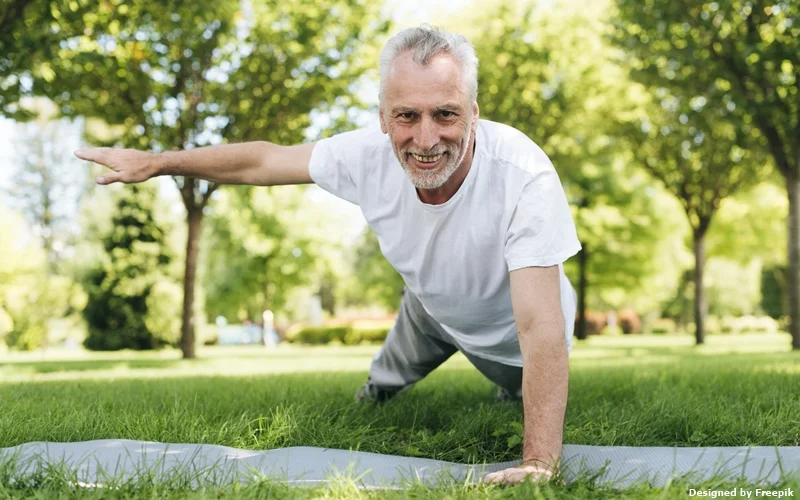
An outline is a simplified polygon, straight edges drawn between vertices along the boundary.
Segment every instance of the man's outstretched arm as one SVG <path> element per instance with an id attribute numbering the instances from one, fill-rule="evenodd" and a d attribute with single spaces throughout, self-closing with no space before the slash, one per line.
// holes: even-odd
<path id="1" fill-rule="evenodd" d="M 486 481 L 512 484 L 522 482 L 530 475 L 532 480 L 549 479 L 560 458 L 563 441 L 563 429 L 568 393 L 568 356 L 565 337 L 565 327 L 560 297 L 560 278 L 558 266 L 524 268 L 510 272 L 512 306 L 517 326 L 523 362 L 523 379 L 524 429 L 522 465 L 487 475 Z"/>
<path id="2" fill-rule="evenodd" d="M 110 184 L 116 182 L 131 183 L 142 182 L 159 175 L 173 175 L 199 178 L 223 184 L 279 185 L 312 183 L 308 167 L 314 143 L 292 146 L 282 146 L 264 141 L 250 142 L 203 147 L 189 150 L 154 153 L 132 149 L 110 148 L 89 148 L 76 151 L 75 155 L 79 158 L 104 165 L 111 170 L 96 179 L 98 184 Z"/>

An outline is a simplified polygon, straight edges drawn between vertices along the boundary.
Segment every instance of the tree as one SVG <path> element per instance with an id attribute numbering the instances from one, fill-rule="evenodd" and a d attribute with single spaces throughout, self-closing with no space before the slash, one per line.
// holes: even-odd
<path id="1" fill-rule="evenodd" d="M 785 188 L 780 185 L 780 179 L 771 179 L 722 202 L 719 213 L 713 220 L 708 232 L 707 245 L 710 262 L 719 258 L 744 268 L 756 263 L 761 277 L 760 304 L 754 304 L 750 309 L 762 309 L 764 313 L 777 319 L 784 317 L 788 312 L 785 282 L 786 276 L 786 217 L 788 201 L 781 193 Z M 776 173 L 775 177 L 781 177 Z"/>
<path id="2" fill-rule="evenodd" d="M 121 125 L 123 129 L 114 145 L 157 150 L 184 149 L 227 141 L 267 140 L 279 143 L 302 143 L 311 110 L 361 106 L 353 94 L 353 84 L 367 71 L 364 63 L 373 57 L 376 39 L 389 28 L 380 17 L 380 5 L 370 0 L 355 2 L 336 0 L 304 5 L 274 1 L 250 3 L 228 0 L 207 4 L 175 0 L 163 4 L 138 0 L 116 7 L 104 3 L 89 11 L 74 10 L 54 2 L 50 7 L 58 13 L 58 28 L 78 35 L 69 42 L 50 49 L 31 73 L 33 94 L 50 96 L 65 114 L 101 118 L 111 125 Z M 196 179 L 175 177 L 186 210 L 187 232 L 181 347 L 185 358 L 195 358 L 193 302 L 203 214 L 217 185 Z"/>
<path id="3" fill-rule="evenodd" d="M 57 274 L 57 264 L 73 241 L 74 221 L 78 202 L 83 186 L 80 177 L 77 182 L 74 175 L 78 161 L 63 156 L 63 152 L 78 146 L 81 124 L 64 119 L 53 120 L 55 114 L 52 104 L 40 99 L 31 109 L 37 109 L 37 119 L 17 125 L 16 158 L 18 165 L 13 177 L 10 193 L 13 206 L 19 208 L 41 239 L 41 244 L 48 258 L 49 271 L 51 275 Z"/>
<path id="4" fill-rule="evenodd" d="M 585 11 L 578 11 L 562 2 L 544 10 L 514 2 L 505 2 L 483 14 L 493 21 L 473 39 L 479 58 L 479 100 L 482 116 L 515 127 L 539 144 L 553 161 L 573 210 L 574 218 L 583 249 L 577 256 L 577 263 L 569 262 L 565 267 L 577 274 L 578 318 L 575 335 L 580 339 L 586 338 L 586 311 L 590 285 L 606 291 L 635 290 L 644 286 L 647 277 L 657 272 L 652 249 L 664 236 L 663 219 L 656 209 L 653 198 L 644 194 L 644 179 L 625 164 L 624 152 L 613 136 L 616 117 L 629 109 L 624 74 L 608 62 L 608 48 L 603 40 L 602 4 Z"/>
<path id="5" fill-rule="evenodd" d="M 298 220 L 299 211 L 304 210 L 304 187 L 287 186 L 266 188 L 239 187 L 222 192 L 213 210 L 209 227 L 211 231 L 206 287 L 208 295 L 207 313 L 212 317 L 220 315 L 228 317 L 246 316 L 251 319 L 260 319 L 264 310 L 280 310 L 292 288 L 308 284 L 317 259 L 315 246 Z"/>
<path id="6" fill-rule="evenodd" d="M 391 311 L 396 311 L 402 298 L 405 283 L 402 277 L 386 259 L 381 251 L 377 237 L 371 229 L 366 228 L 355 247 L 351 262 L 353 272 L 346 296 L 350 304 L 377 304 Z"/>
<path id="7" fill-rule="evenodd" d="M 696 0 L 653 0 L 643 4 L 635 0 L 616 0 L 618 11 L 613 38 L 624 51 L 631 65 L 633 77 L 646 84 L 668 88 L 674 94 L 689 99 L 700 95 L 713 105 L 735 110 L 737 119 L 758 128 L 765 139 L 764 150 L 768 152 L 785 181 L 789 201 L 788 232 L 789 285 L 792 349 L 800 349 L 800 143 L 795 139 L 800 130 L 800 100 L 797 95 L 800 82 L 800 4 L 793 2 L 766 3 L 759 0 L 735 0 L 728 2 L 707 2 Z"/>
<path id="8" fill-rule="evenodd" d="M 32 229 L 21 214 L 15 213 L 0 204 L 0 233 L 7 236 L 0 239 L 0 329 L 0 343 L 17 350 L 31 350 L 44 346 L 48 339 L 48 327 L 51 320 L 62 318 L 70 311 L 80 309 L 82 296 L 76 292 L 70 277 L 50 275 L 46 255 Z"/>
<path id="9" fill-rule="evenodd" d="M 722 200 L 744 187 L 751 187 L 765 178 L 768 173 L 764 159 L 758 153 L 758 131 L 739 120 L 724 106 L 713 106 L 702 95 L 689 99 L 670 95 L 665 89 L 652 89 L 661 101 L 652 112 L 633 123 L 626 136 L 635 159 L 677 197 L 685 212 L 692 229 L 692 245 L 695 262 L 693 275 L 695 339 L 698 345 L 704 344 L 704 324 L 708 309 L 704 292 L 703 272 L 706 259 L 705 236 Z"/>
<path id="10" fill-rule="evenodd" d="M 165 243 L 165 232 L 152 217 L 156 194 L 153 187 L 134 185 L 125 188 L 114 209 L 110 231 L 102 237 L 102 242 L 106 257 L 101 264 L 90 271 L 86 277 L 85 284 L 88 300 L 84 313 L 88 328 L 88 335 L 84 343 L 87 348 L 95 350 L 151 349 L 178 339 L 169 332 L 150 330 L 147 319 L 153 316 L 151 309 L 153 303 L 150 297 L 156 287 L 163 279 L 158 270 L 168 265 L 172 258 Z M 150 325 L 156 324 L 151 320 Z"/>

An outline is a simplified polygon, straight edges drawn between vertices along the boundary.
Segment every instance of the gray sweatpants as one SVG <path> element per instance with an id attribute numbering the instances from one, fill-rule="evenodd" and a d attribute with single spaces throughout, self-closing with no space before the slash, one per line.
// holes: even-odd
<path id="1" fill-rule="evenodd" d="M 370 370 L 369 384 L 379 388 L 394 391 L 407 388 L 423 378 L 455 353 L 460 350 L 479 371 L 489 380 L 517 396 L 521 395 L 522 377 L 522 368 L 508 365 L 478 357 L 463 350 L 456 343 L 424 309 L 416 296 L 406 289 L 395 324 L 389 332 L 383 345 L 373 358 Z"/>

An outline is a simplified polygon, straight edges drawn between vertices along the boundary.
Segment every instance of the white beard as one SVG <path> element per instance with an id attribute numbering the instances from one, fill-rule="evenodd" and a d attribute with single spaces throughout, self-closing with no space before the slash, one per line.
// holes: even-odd
<path id="1" fill-rule="evenodd" d="M 460 145 L 453 145 L 450 144 L 438 147 L 431 151 L 419 151 L 412 148 L 405 148 L 399 151 L 396 151 L 396 155 L 401 165 L 414 186 L 418 189 L 425 190 L 430 190 L 440 188 L 453 174 L 458 169 L 465 157 L 469 146 L 471 134 L 471 122 L 466 129 L 469 131 Z M 433 169 L 427 170 L 418 169 L 409 165 L 406 159 L 409 153 L 421 154 L 431 156 L 447 152 L 447 160 L 437 167 Z"/>

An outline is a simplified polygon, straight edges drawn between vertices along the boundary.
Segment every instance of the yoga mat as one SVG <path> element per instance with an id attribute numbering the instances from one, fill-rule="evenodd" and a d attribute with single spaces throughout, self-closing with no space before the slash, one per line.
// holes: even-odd
<path id="1" fill-rule="evenodd" d="M 71 443 L 34 442 L 8 448 L 0 448 L 0 463 L 13 464 L 14 478 L 45 470 L 48 464 L 66 467 L 79 484 L 86 486 L 102 486 L 112 478 L 124 481 L 144 477 L 153 477 L 162 481 L 188 476 L 191 487 L 228 484 L 266 478 L 294 485 L 324 485 L 341 477 L 351 478 L 362 488 L 404 488 L 414 481 L 433 486 L 457 483 L 479 483 L 486 473 L 501 470 L 519 462 L 468 465 L 422 458 L 383 455 L 367 452 L 309 447 L 293 447 L 259 451 L 204 444 L 172 444 L 126 440 L 97 440 Z M 681 478 L 696 482 L 711 478 L 745 479 L 756 485 L 771 485 L 788 477 L 800 477 L 800 447 L 716 447 L 698 448 L 664 447 L 610 447 L 566 444 L 562 451 L 562 476 L 569 483 L 581 474 L 590 474 L 598 483 L 622 488 L 645 483 L 661 487 L 671 479 Z"/>

